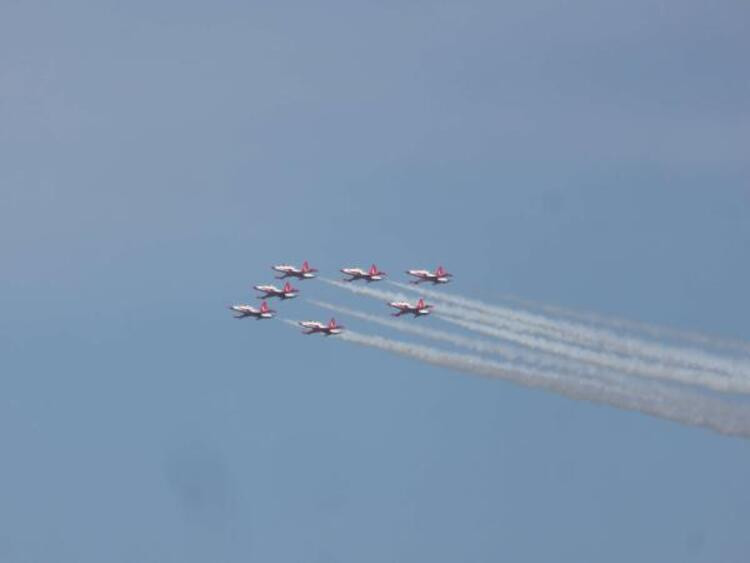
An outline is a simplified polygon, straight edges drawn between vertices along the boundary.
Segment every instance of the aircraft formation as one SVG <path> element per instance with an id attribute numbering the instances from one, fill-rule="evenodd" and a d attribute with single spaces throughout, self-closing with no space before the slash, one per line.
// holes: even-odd
<path id="1" fill-rule="evenodd" d="M 280 289 L 272 284 L 256 285 L 252 288 L 261 293 L 257 298 L 262 300 L 261 306 L 257 308 L 247 304 L 231 305 L 227 307 L 235 313 L 234 318 L 239 319 L 252 318 L 259 320 L 273 318 L 276 311 L 268 306 L 268 299 L 277 298 L 283 301 L 299 296 L 300 290 L 292 286 L 288 278 L 295 278 L 301 281 L 315 278 L 318 270 L 310 266 L 307 260 L 299 268 L 287 264 L 273 265 L 272 270 L 280 274 L 274 277 L 281 280 L 288 279 Z M 368 284 L 386 279 L 387 275 L 374 264 L 367 270 L 357 267 L 348 267 L 339 269 L 346 277 L 342 280 L 346 282 L 364 281 Z M 441 265 L 434 271 L 415 269 L 404 272 L 414 278 L 410 283 L 417 285 L 423 283 L 431 283 L 435 285 L 449 283 L 452 277 Z M 415 303 L 404 302 L 389 302 L 387 305 L 397 310 L 392 316 L 412 315 L 416 318 L 429 315 L 433 307 L 421 298 Z M 327 324 L 317 321 L 300 321 L 299 325 L 304 329 L 303 334 L 314 334 L 318 333 L 328 336 L 340 334 L 345 327 L 337 324 L 335 319 L 331 318 Z"/>

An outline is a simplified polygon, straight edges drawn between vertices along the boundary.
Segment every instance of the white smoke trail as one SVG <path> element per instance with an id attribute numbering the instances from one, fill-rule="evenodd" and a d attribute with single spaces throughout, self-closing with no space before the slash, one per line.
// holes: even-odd
<path id="1" fill-rule="evenodd" d="M 578 311 L 555 305 L 551 305 L 508 295 L 501 297 L 504 301 L 584 323 L 628 332 L 645 334 L 658 339 L 668 339 L 711 348 L 725 350 L 750 356 L 750 343 L 734 339 L 704 334 L 686 330 L 652 324 L 619 317 L 605 315 L 589 311 Z"/>
<path id="2" fill-rule="evenodd" d="M 340 288 L 345 289 L 353 293 L 370 297 L 380 300 L 385 303 L 392 301 L 397 301 L 408 300 L 409 298 L 406 294 L 386 291 L 369 287 L 370 286 L 361 286 L 351 283 L 343 282 L 322 277 L 318 277 L 317 279 L 327 284 Z"/>
<path id="3" fill-rule="evenodd" d="M 489 353 L 498 355 L 510 361 L 525 361 L 524 355 L 514 348 L 500 344 L 475 339 L 452 333 L 420 326 L 415 323 L 396 320 L 391 317 L 380 317 L 345 307 L 321 301 L 309 299 L 311 304 L 339 313 L 384 326 L 395 330 L 420 336 L 466 348 L 481 353 Z"/>
<path id="4" fill-rule="evenodd" d="M 623 409 L 636 411 L 689 425 L 706 427 L 723 434 L 750 438 L 750 414 L 748 410 L 727 402 L 681 391 L 652 385 L 615 387 L 590 380 L 573 380 L 484 359 L 476 356 L 446 352 L 438 349 L 380 337 L 345 331 L 337 337 L 345 341 L 379 349 L 432 364 L 457 370 L 502 379 L 526 386 L 543 388 L 577 400 L 584 400 L 606 404 Z M 295 321 L 282 319 L 289 324 L 296 327 Z"/>
<path id="5" fill-rule="evenodd" d="M 447 343 L 480 353 L 497 355 L 511 362 L 518 362 L 542 369 L 552 370 L 557 373 L 598 378 L 623 383 L 623 373 L 612 370 L 605 370 L 603 366 L 582 365 L 579 363 L 524 350 L 494 342 L 489 342 L 427 327 L 409 321 L 397 320 L 387 317 L 381 317 L 344 307 L 317 300 L 307 300 L 312 304 L 326 309 L 393 329 L 398 331 L 412 334 Z M 493 331 L 490 336 L 497 336 Z"/>
<path id="6" fill-rule="evenodd" d="M 481 301 L 435 291 L 397 282 L 389 281 L 393 286 L 429 297 L 439 303 L 445 303 L 458 306 L 465 310 L 472 310 L 485 316 L 481 322 L 492 324 L 514 324 L 513 328 L 521 332 L 532 332 L 544 337 L 560 339 L 583 346 L 594 347 L 601 350 L 659 361 L 664 365 L 682 366 L 719 373 L 732 377 L 743 377 L 750 380 L 750 363 L 732 358 L 723 358 L 697 350 L 681 348 L 648 342 L 641 339 L 617 335 L 605 329 L 599 329 L 541 315 L 488 304 Z"/>
<path id="7" fill-rule="evenodd" d="M 511 330 L 499 328 L 471 319 L 471 315 L 457 315 L 446 313 L 442 309 L 434 314 L 443 320 L 483 335 L 497 338 L 525 346 L 538 351 L 556 355 L 576 361 L 611 369 L 632 375 L 682 383 L 689 385 L 702 386 L 712 390 L 727 393 L 737 393 L 750 394 L 750 382 L 742 379 L 731 379 L 708 372 L 687 368 L 648 363 L 638 358 L 631 358 L 567 344 L 562 342 L 517 333 Z"/>
<path id="8" fill-rule="evenodd" d="M 729 378 L 709 372 L 685 367 L 664 365 L 659 363 L 648 363 L 636 357 L 628 357 L 599 350 L 593 350 L 513 330 L 517 323 L 507 322 L 487 313 L 460 307 L 455 307 L 444 303 L 433 313 L 443 319 L 478 333 L 497 338 L 549 354 L 557 355 L 565 358 L 638 376 L 675 381 L 690 385 L 701 385 L 716 391 L 750 393 L 750 381 L 739 378 Z M 408 299 L 403 294 L 390 292 L 321 278 L 322 281 L 354 293 L 385 301 Z M 390 282 L 399 287 L 411 288 L 395 282 Z M 430 295 L 443 295 L 432 291 Z"/>

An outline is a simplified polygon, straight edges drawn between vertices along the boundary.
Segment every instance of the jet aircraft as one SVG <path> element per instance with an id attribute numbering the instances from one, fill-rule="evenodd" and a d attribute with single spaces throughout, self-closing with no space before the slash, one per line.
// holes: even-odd
<path id="1" fill-rule="evenodd" d="M 335 319 L 332 317 L 327 325 L 317 321 L 299 321 L 299 325 L 309 330 L 302 332 L 307 335 L 317 333 L 321 333 L 327 336 L 340 334 L 344 328 L 342 325 L 337 325 Z"/>
<path id="2" fill-rule="evenodd" d="M 424 282 L 430 282 L 434 284 L 444 284 L 450 282 L 451 274 L 445 271 L 445 270 L 442 266 L 438 266 L 434 273 L 427 270 L 408 270 L 405 272 L 409 275 L 418 278 L 413 280 L 409 283 L 416 284 Z"/>
<path id="3" fill-rule="evenodd" d="M 259 309 L 246 304 L 232 305 L 227 308 L 237 313 L 233 318 L 240 319 L 250 317 L 254 317 L 256 320 L 269 319 L 274 316 L 275 311 L 269 308 L 267 301 L 263 300 Z"/>
<path id="4" fill-rule="evenodd" d="M 284 286 L 280 289 L 273 285 L 258 285 L 254 286 L 254 289 L 264 293 L 264 295 L 258 297 L 258 299 L 269 299 L 274 297 L 278 297 L 283 300 L 294 298 L 298 295 L 299 291 L 291 286 L 291 284 L 287 281 Z"/>
<path id="5" fill-rule="evenodd" d="M 420 298 L 417 303 L 413 305 L 407 302 L 392 302 L 388 303 L 389 306 L 399 310 L 397 313 L 393 313 L 392 315 L 398 317 L 404 314 L 412 314 L 415 318 L 422 316 L 429 315 L 433 306 L 425 303 L 423 298 Z"/>
<path id="6" fill-rule="evenodd" d="M 284 279 L 290 277 L 294 277 L 301 280 L 315 278 L 315 274 L 318 270 L 310 267 L 308 261 L 304 261 L 300 269 L 293 266 L 284 264 L 272 266 L 273 270 L 281 273 L 281 276 L 275 276 L 279 279 Z"/>
<path id="7" fill-rule="evenodd" d="M 366 271 L 360 268 L 343 268 L 339 271 L 350 277 L 343 280 L 349 282 L 350 282 L 362 279 L 369 283 L 375 281 L 379 281 L 386 277 L 386 273 L 378 270 L 377 266 L 374 264 Z"/>

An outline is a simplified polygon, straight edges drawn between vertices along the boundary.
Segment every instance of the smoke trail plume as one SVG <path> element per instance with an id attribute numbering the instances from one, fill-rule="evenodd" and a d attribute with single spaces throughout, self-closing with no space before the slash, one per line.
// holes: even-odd
<path id="1" fill-rule="evenodd" d="M 605 350 L 593 349 L 544 336 L 529 334 L 519 322 L 497 317 L 487 312 L 475 310 L 476 302 L 459 297 L 450 296 L 449 301 L 462 303 L 466 301 L 473 303 L 471 307 L 462 306 L 458 307 L 445 303 L 444 295 L 438 292 L 420 290 L 395 282 L 389 282 L 393 285 L 412 291 L 420 291 L 433 299 L 440 305 L 434 314 L 447 321 L 487 336 L 501 339 L 542 352 L 589 364 L 638 376 L 674 381 L 690 385 L 700 385 L 716 391 L 750 393 L 750 379 L 745 379 L 739 376 L 727 377 L 709 371 L 655 362 L 647 362 L 638 357 L 610 353 Z M 321 278 L 324 282 L 357 294 L 363 295 L 384 301 L 393 300 L 407 300 L 407 295 Z"/>
<path id="2" fill-rule="evenodd" d="M 633 375 L 682 383 L 688 385 L 701 386 L 718 392 L 750 394 L 750 381 L 726 378 L 712 373 L 691 369 L 646 362 L 638 358 L 631 358 L 576 346 L 543 338 L 526 335 L 448 314 L 435 312 L 441 319 L 476 333 L 516 343 L 541 352 L 552 354 L 572 360 L 606 368 Z"/>
<path id="3" fill-rule="evenodd" d="M 615 334 L 605 329 L 599 329 L 514 309 L 487 304 L 478 300 L 416 287 L 396 282 L 388 282 L 393 286 L 429 297 L 439 303 L 445 303 L 460 307 L 467 314 L 474 311 L 474 320 L 509 328 L 522 332 L 531 332 L 543 337 L 562 340 L 582 346 L 592 347 L 609 352 L 658 361 L 664 365 L 679 366 L 705 371 L 709 371 L 735 378 L 746 378 L 750 383 L 750 364 L 734 358 L 723 358 L 697 350 L 674 347 Z"/>
<path id="4" fill-rule="evenodd" d="M 577 362 L 549 356 L 493 342 L 483 341 L 449 332 L 433 329 L 412 322 L 371 315 L 363 312 L 317 300 L 308 300 L 311 304 L 342 314 L 357 318 L 395 330 L 420 336 L 438 341 L 447 342 L 453 345 L 480 353 L 497 355 L 511 362 L 520 362 L 529 366 L 550 370 L 562 374 L 567 374 L 623 383 L 623 377 L 627 377 L 623 373 L 600 366 L 581 365 Z M 489 336 L 495 336 L 495 332 L 489 332 Z M 467 329 L 472 327 L 467 322 Z"/>
<path id="5" fill-rule="evenodd" d="M 502 296 L 504 301 L 562 317 L 592 325 L 638 334 L 645 334 L 657 339 L 681 341 L 685 343 L 734 352 L 750 358 L 750 343 L 733 339 L 704 334 L 682 329 L 657 325 L 614 316 L 609 316 L 589 311 L 578 311 L 555 305 L 546 304 L 513 296 Z"/>
<path id="6" fill-rule="evenodd" d="M 524 361 L 523 355 L 513 348 L 496 343 L 483 341 L 444 331 L 429 328 L 412 323 L 396 320 L 390 317 L 380 317 L 322 301 L 312 300 L 307 300 L 312 304 L 326 309 L 390 328 L 395 330 L 420 336 L 466 348 L 478 352 L 496 354 L 511 361 Z"/>
<path id="7" fill-rule="evenodd" d="M 345 331 L 337 337 L 342 340 L 386 351 L 435 365 L 494 378 L 499 378 L 522 385 L 550 390 L 570 398 L 601 403 L 624 409 L 632 410 L 690 425 L 706 427 L 723 434 L 750 438 L 750 412 L 730 403 L 707 397 L 672 389 L 666 395 L 660 387 L 631 385 L 619 387 L 607 385 L 591 380 L 571 380 L 547 373 L 539 372 L 466 354 L 457 354 L 425 346 L 349 331 Z M 295 327 L 295 321 L 285 320 L 289 324 Z"/>
<path id="8" fill-rule="evenodd" d="M 343 289 L 345 289 L 355 294 L 363 295 L 377 299 L 384 302 L 393 301 L 408 300 L 409 298 L 406 294 L 386 291 L 364 286 L 359 286 L 352 283 L 343 282 L 322 277 L 317 278 L 317 279 L 327 284 Z"/>

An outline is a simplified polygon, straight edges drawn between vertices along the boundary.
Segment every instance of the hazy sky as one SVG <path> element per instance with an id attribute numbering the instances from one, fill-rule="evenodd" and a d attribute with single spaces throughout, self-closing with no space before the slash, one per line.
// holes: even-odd
<path id="1" fill-rule="evenodd" d="M 489 300 L 510 294 L 534 300 L 750 340 L 750 83 L 747 64 L 749 7 L 746 1 L 318 2 L 1 1 L 0 15 L 0 562 L 445 562 L 746 562 L 750 551 L 750 442 L 424 365 L 332 339 L 305 338 L 279 322 L 232 321 L 226 304 L 252 300 L 250 285 L 272 281 L 272 263 L 309 261 L 331 275 L 339 266 L 377 264 L 390 273 L 442 263 L 457 276 L 451 290 Z M 304 294 L 381 313 L 379 307 L 315 282 L 302 282 Z M 300 300 L 278 306 L 290 317 L 323 318 L 327 314 Z M 383 329 L 341 318 L 351 328 L 383 334 Z"/>

